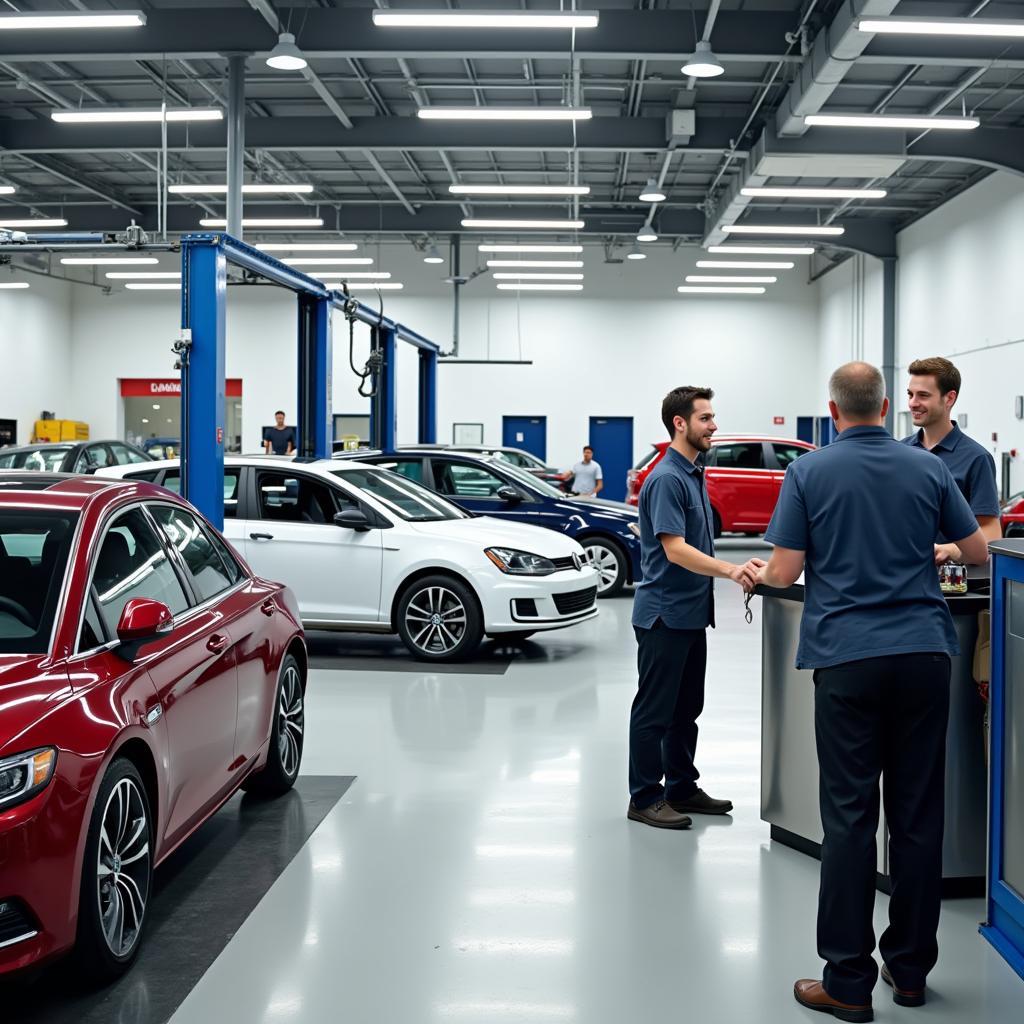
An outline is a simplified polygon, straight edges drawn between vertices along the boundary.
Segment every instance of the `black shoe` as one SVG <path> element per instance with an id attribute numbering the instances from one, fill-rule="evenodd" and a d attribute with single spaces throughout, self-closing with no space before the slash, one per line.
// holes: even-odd
<path id="1" fill-rule="evenodd" d="M 627 813 L 628 819 L 646 824 L 654 827 L 679 830 L 691 828 L 692 820 L 684 814 L 675 812 L 665 800 L 660 800 L 647 808 L 637 808 L 634 803 L 630 802 Z"/>
<path id="2" fill-rule="evenodd" d="M 893 989 L 893 1001 L 898 1005 L 909 1007 L 917 1007 L 925 1004 L 925 992 L 923 988 L 919 990 L 905 990 L 896 987 L 890 971 L 884 963 L 881 969 L 881 979 Z"/>
<path id="3" fill-rule="evenodd" d="M 721 815 L 730 813 L 733 809 L 732 801 L 712 798 L 701 789 L 697 789 L 691 796 L 681 801 L 668 800 L 669 807 L 682 814 L 691 814 L 696 813 L 700 814 Z"/>

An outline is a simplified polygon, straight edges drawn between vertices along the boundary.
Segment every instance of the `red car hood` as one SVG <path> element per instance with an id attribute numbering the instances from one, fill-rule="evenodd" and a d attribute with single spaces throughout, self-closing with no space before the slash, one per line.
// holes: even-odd
<path id="1" fill-rule="evenodd" d="M 58 698 L 67 696 L 70 692 L 66 670 L 44 667 L 48 660 L 45 656 L 0 655 L 0 755 L 20 752 L 17 742 L 18 737 L 56 705 Z"/>

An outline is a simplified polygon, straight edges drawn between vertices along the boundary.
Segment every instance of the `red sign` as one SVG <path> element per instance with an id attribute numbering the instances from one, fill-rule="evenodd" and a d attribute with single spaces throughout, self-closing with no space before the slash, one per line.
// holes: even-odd
<path id="1" fill-rule="evenodd" d="M 216 441 L 218 445 L 223 444 L 224 432 L 223 427 L 218 427 L 216 431 Z"/>
<path id="2" fill-rule="evenodd" d="M 785 425 L 785 417 L 781 416 L 774 416 L 773 421 L 774 425 Z"/>
<path id="3" fill-rule="evenodd" d="M 158 379 L 132 379 L 122 378 L 120 382 L 120 392 L 122 397 L 181 397 L 181 383 L 180 378 Z M 242 398 L 242 379 L 230 378 L 226 380 L 226 397 L 233 398 Z"/>

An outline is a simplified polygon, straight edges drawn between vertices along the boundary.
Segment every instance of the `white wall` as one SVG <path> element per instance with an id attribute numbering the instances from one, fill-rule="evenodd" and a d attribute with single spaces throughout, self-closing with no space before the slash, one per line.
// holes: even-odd
<path id="1" fill-rule="evenodd" d="M 28 281 L 31 287 L 26 290 L 0 290 L 0 417 L 16 419 L 18 423 L 18 443 L 26 443 L 31 439 L 33 424 L 43 410 L 53 411 L 58 418 L 83 419 L 71 382 L 70 356 L 71 348 L 71 300 L 72 286 L 36 275 L 17 273 L 9 277 L 5 271 L 2 280 Z"/>

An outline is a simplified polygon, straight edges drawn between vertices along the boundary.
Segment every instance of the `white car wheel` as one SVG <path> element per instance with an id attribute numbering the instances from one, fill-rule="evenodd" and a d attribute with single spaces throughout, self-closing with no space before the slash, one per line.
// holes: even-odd
<path id="1" fill-rule="evenodd" d="M 479 645 L 483 636 L 481 618 L 474 595 L 464 583 L 451 577 L 432 576 L 418 581 L 407 590 L 399 604 L 397 625 L 402 639 L 414 656 L 423 660 L 438 661 L 450 661 L 468 657 Z"/>
<path id="2" fill-rule="evenodd" d="M 599 539 L 589 538 L 581 542 L 592 565 L 599 573 L 598 588 L 598 597 L 608 597 L 620 593 L 626 582 L 626 560 L 621 551 L 614 544 Z"/>

